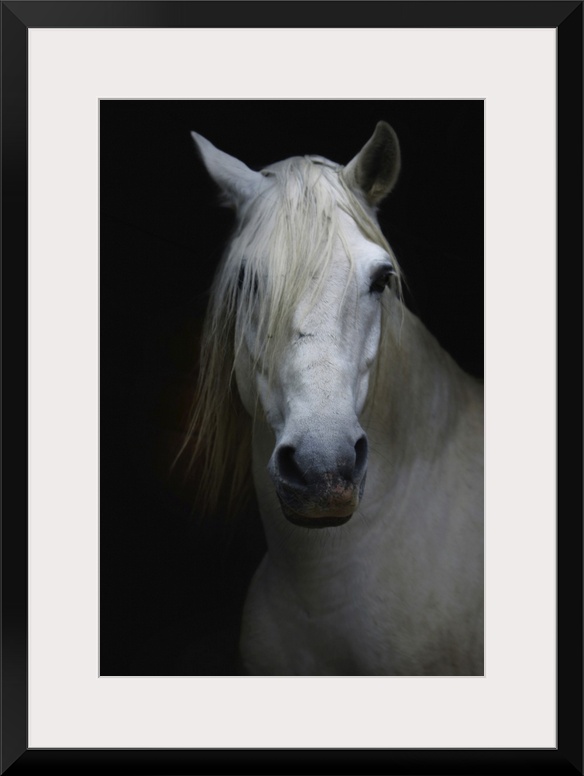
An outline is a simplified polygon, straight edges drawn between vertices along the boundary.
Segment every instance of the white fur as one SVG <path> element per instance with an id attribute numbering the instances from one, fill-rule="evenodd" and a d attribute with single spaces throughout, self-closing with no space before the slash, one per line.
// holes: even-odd
<path id="1" fill-rule="evenodd" d="M 358 191 L 352 197 L 342 179 L 342 168 L 317 158 L 276 164 L 251 185 L 248 168 L 227 162 L 216 148 L 199 145 L 208 169 L 220 168 L 223 187 L 226 170 L 246 183 L 233 182 L 228 188 L 237 193 L 241 224 L 218 277 L 207 333 L 208 351 L 218 363 L 213 342 L 231 336 L 231 348 L 222 355 L 235 369 L 238 394 L 253 424 L 251 445 L 253 480 L 269 549 L 255 575 L 247 597 L 242 625 L 241 652 L 248 673 L 260 675 L 471 675 L 483 674 L 483 421 L 482 386 L 462 372 L 400 300 L 399 285 L 381 295 L 370 293 L 370 278 L 379 264 L 391 262 L 399 273 L 392 251 L 378 230 L 374 212 Z M 326 456 L 342 434 L 358 435 L 365 431 L 369 445 L 367 479 L 362 500 L 347 524 L 319 529 L 294 526 L 283 515 L 268 468 L 275 446 L 291 441 L 309 444 Z M 237 295 L 233 281 L 242 259 L 255 274 L 256 292 L 250 283 Z M 323 223 L 297 236 L 293 228 L 312 214 Z"/>

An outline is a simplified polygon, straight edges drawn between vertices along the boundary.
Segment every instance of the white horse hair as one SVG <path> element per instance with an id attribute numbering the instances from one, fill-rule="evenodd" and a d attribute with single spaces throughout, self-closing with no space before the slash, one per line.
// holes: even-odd
<path id="1" fill-rule="evenodd" d="M 196 460 L 203 460 L 202 478 L 208 511 L 215 511 L 227 486 L 233 510 L 253 482 L 269 549 L 253 579 L 244 609 L 240 648 L 246 672 L 256 675 L 479 675 L 483 673 L 483 386 L 463 372 L 401 301 L 401 271 L 376 219 L 376 208 L 393 187 L 401 165 L 398 139 L 389 124 L 379 122 L 371 139 L 346 167 L 316 156 L 294 157 L 256 172 L 194 132 L 193 138 L 209 173 L 237 214 L 237 228 L 214 281 L 203 339 L 200 376 L 191 428 Z"/>

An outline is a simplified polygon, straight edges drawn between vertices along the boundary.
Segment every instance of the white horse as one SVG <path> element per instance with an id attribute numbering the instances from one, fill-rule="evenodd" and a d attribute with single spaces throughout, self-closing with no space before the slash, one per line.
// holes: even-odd
<path id="1" fill-rule="evenodd" d="M 237 213 L 236 231 L 214 280 L 203 341 L 201 375 L 192 429 L 198 460 L 204 455 L 203 483 L 211 510 L 228 487 L 232 506 L 239 504 L 252 477 L 269 548 L 251 583 L 243 615 L 240 647 L 245 670 L 252 675 L 479 675 L 483 673 L 483 386 L 461 370 L 401 300 L 400 268 L 377 222 L 376 207 L 393 187 L 400 167 L 400 146 L 392 127 L 381 121 L 366 146 L 344 167 L 317 156 L 294 157 L 256 172 L 194 132 L 193 137 L 208 171 Z"/>

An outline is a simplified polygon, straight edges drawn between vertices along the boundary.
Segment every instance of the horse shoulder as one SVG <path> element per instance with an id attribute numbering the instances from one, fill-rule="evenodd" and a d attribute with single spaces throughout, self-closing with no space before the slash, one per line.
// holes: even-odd
<path id="1" fill-rule="evenodd" d="M 282 642 L 278 621 L 270 611 L 269 600 L 269 557 L 265 555 L 253 577 L 248 590 L 242 617 L 240 637 L 240 653 L 242 662 L 249 674 L 254 675 L 282 675 L 287 673 L 284 662 L 286 650 Z"/>

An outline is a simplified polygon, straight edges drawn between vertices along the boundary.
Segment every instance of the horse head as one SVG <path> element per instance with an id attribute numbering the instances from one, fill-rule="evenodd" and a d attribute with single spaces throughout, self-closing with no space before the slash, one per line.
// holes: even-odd
<path id="1" fill-rule="evenodd" d="M 193 132 L 193 136 L 206 168 L 238 215 L 235 233 L 216 278 L 210 309 L 210 331 L 228 333 L 238 394 L 250 417 L 271 430 L 274 445 L 267 468 L 285 517 L 293 523 L 311 527 L 335 526 L 346 522 L 358 507 L 365 486 L 368 458 L 368 441 L 360 420 L 366 402 L 380 342 L 384 299 L 399 288 L 399 269 L 376 221 L 375 208 L 394 186 L 401 162 L 397 136 L 388 124 L 380 122 L 362 150 L 344 167 L 317 156 L 295 157 L 255 171 Z"/>

